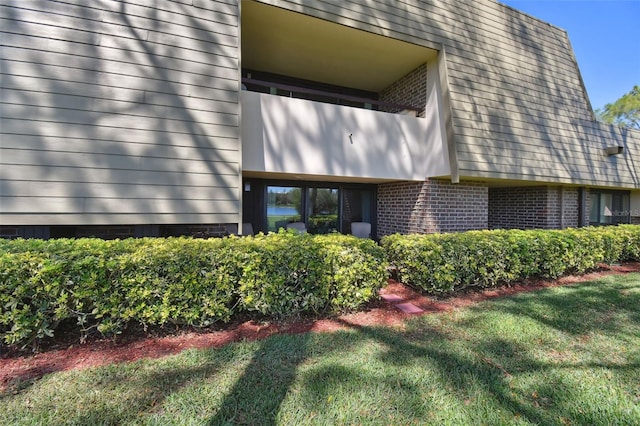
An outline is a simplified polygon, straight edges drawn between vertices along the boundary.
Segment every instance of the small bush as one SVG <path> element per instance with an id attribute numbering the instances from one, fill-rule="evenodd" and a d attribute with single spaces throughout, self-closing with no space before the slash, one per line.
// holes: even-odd
<path id="1" fill-rule="evenodd" d="M 455 234 L 417 235 L 394 235 L 383 238 L 382 243 L 392 264 L 396 266 L 400 280 L 432 294 L 449 293 L 471 286 L 490 287 L 530 277 L 556 278 L 566 273 L 582 273 L 596 268 L 598 264 L 640 259 L 640 225 L 622 225 L 615 227 L 583 228 L 558 231 L 521 231 L 517 230 L 473 231 Z"/>
<path id="2" fill-rule="evenodd" d="M 386 267 L 384 251 L 373 242 L 340 235 L 314 236 L 283 232 L 246 238 L 231 237 L 220 239 L 154 238 L 107 241 L 95 239 L 22 240 L 0 241 L 0 337 L 5 344 L 26 345 L 52 335 L 61 321 L 73 320 L 84 337 L 94 329 L 105 335 L 119 334 L 131 322 L 145 326 L 170 324 L 206 327 L 217 321 L 227 322 L 236 314 L 251 313 L 282 317 L 307 312 L 313 313 L 354 309 L 372 298 L 385 281 Z"/>

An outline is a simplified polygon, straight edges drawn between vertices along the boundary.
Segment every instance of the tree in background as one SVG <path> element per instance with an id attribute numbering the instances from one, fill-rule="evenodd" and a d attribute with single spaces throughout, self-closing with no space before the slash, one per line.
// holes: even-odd
<path id="1" fill-rule="evenodd" d="M 606 104 L 602 110 L 598 109 L 596 112 L 598 119 L 604 122 L 617 125 L 636 129 L 640 129 L 640 86 L 635 85 L 631 91 L 623 96 L 613 103 Z"/>

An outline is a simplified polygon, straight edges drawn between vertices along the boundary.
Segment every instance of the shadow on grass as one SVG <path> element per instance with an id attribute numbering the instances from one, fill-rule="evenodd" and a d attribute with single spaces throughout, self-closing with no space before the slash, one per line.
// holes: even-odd
<path id="1" fill-rule="evenodd" d="M 296 379 L 297 366 L 307 358 L 307 344 L 310 335 L 307 333 L 294 337 L 289 336 L 272 338 L 262 341 L 259 347 L 254 353 L 252 359 L 234 385 L 230 392 L 226 394 L 216 415 L 209 420 L 208 425 L 223 425 L 227 424 L 240 425 L 248 424 L 253 425 L 275 425 L 280 406 L 285 398 L 290 387 Z"/>
<path id="2" fill-rule="evenodd" d="M 523 293 L 517 297 L 505 299 L 496 303 L 492 308 L 498 311 L 514 315 L 527 317 L 541 324 L 572 335 L 583 335 L 592 331 L 600 331 L 610 333 L 620 333 L 620 320 L 631 322 L 636 325 L 640 325 L 640 291 L 628 291 L 632 289 L 637 289 L 638 279 L 636 275 L 630 276 L 604 279 L 589 283 L 561 288 L 556 292 Z M 613 279 L 622 281 L 620 285 L 611 286 Z M 471 309 L 482 309 L 475 307 Z"/>
<path id="3" fill-rule="evenodd" d="M 608 286 L 607 281 L 521 295 L 499 301 L 489 302 L 494 313 L 505 313 L 522 319 L 527 318 L 540 323 L 553 335 L 558 336 L 552 330 L 573 336 L 568 359 L 557 359 L 536 353 L 535 337 L 520 345 L 517 339 L 491 332 L 465 336 L 463 327 L 474 327 L 473 323 L 462 324 L 453 328 L 434 326 L 424 318 L 413 320 L 406 332 L 385 328 L 358 328 L 359 337 L 379 342 L 386 349 L 378 354 L 379 359 L 386 365 L 404 369 L 422 365 L 436 374 L 438 385 L 456 395 L 459 401 L 469 401 L 469 389 L 481 390 L 495 410 L 513 413 L 515 418 L 538 424 L 557 424 L 562 423 L 601 424 L 609 422 L 638 425 L 637 412 L 625 411 L 602 401 L 602 389 L 589 389 L 579 378 L 584 374 L 615 378 L 628 384 L 640 364 L 637 354 L 631 353 L 616 362 L 602 358 L 597 346 L 591 346 L 587 338 L 583 344 L 581 337 L 587 335 L 605 336 L 613 345 L 626 342 L 633 344 L 638 342 L 640 296 L 636 275 L 624 279 L 621 285 Z M 307 379 L 305 391 L 312 394 L 306 399 L 322 401 L 342 378 L 349 380 L 362 374 L 340 366 L 329 366 Z M 403 403 L 408 407 L 422 407 L 422 411 L 414 411 L 415 419 L 427 412 L 431 412 L 427 403 L 415 404 L 422 390 L 414 389 Z M 487 302 L 472 308 L 474 321 L 482 321 Z M 412 388 L 413 382 L 402 379 L 403 387 Z M 606 347 L 608 353 L 615 353 L 620 348 Z M 399 403 L 394 398 L 390 395 L 388 403 Z M 317 381 L 326 381 L 327 385 L 317 386 Z M 544 349 L 553 351 L 553 345 Z"/>
<path id="4" fill-rule="evenodd" d="M 194 351 L 160 360 L 98 368 L 57 379 L 70 381 L 68 386 L 48 392 L 60 399 L 38 398 L 31 394 L 39 385 L 23 391 L 36 424 L 76 395 L 85 392 L 64 420 L 78 424 L 147 422 L 180 423 L 196 419 L 211 425 L 236 424 L 272 425 L 291 422 L 294 417 L 303 422 L 356 423 L 383 422 L 389 414 L 394 422 L 437 422 L 443 405 L 463 422 L 487 421 L 473 410 L 491 411 L 489 419 L 505 423 L 521 420 L 538 424 L 601 424 L 606 423 L 637 424 L 638 409 L 618 408 L 620 400 L 627 404 L 638 396 L 624 394 L 636 386 L 640 355 L 631 345 L 628 352 L 615 359 L 617 343 L 638 343 L 640 287 L 635 276 L 609 286 L 605 281 L 549 290 L 486 302 L 454 314 L 444 314 L 417 318 L 409 322 L 406 329 L 357 327 L 345 321 L 351 332 L 275 336 L 259 342 L 236 344 L 214 350 Z M 491 329 L 492 321 L 500 321 L 514 317 L 519 327 L 540 323 L 546 336 L 538 346 L 537 330 L 520 339 Z M 604 356 L 598 353 L 599 347 L 583 335 L 610 341 Z M 341 413 L 330 403 L 336 394 L 345 398 L 337 406 L 352 413 Z M 613 386 L 617 395 L 609 401 L 602 387 Z M 566 335 L 568 348 L 560 348 Z M 370 406 L 360 408 L 361 399 Z M 313 414 L 325 416 L 314 420 Z"/>

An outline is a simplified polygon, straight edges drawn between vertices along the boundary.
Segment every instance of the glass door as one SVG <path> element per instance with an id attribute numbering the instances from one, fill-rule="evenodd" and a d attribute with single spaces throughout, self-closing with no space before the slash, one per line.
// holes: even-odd
<path id="1" fill-rule="evenodd" d="M 319 188 L 311 187 L 307 189 L 308 195 L 308 206 L 307 210 L 308 218 L 307 229 L 309 233 L 316 234 L 324 234 L 338 231 L 339 200 L 338 189 L 334 188 Z"/>
<path id="2" fill-rule="evenodd" d="M 360 189 L 351 189 L 345 188 L 343 192 L 342 221 L 342 233 L 349 234 L 351 233 L 351 222 L 364 222 L 372 224 L 372 209 L 373 191 Z"/>
<path id="3" fill-rule="evenodd" d="M 302 189 L 299 187 L 267 186 L 267 231 L 273 231 L 277 232 L 280 228 L 284 228 L 289 223 L 303 221 L 302 212 Z"/>

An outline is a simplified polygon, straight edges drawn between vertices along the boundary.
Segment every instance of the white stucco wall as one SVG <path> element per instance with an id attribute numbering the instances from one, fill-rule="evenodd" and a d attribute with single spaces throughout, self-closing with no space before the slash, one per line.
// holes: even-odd
<path id="1" fill-rule="evenodd" d="M 430 114 L 425 118 L 394 114 L 258 93 L 243 91 L 241 95 L 242 121 L 241 128 L 244 171 L 283 173 L 381 179 L 422 180 L 430 176 L 449 175 L 449 166 L 438 114 Z"/>

